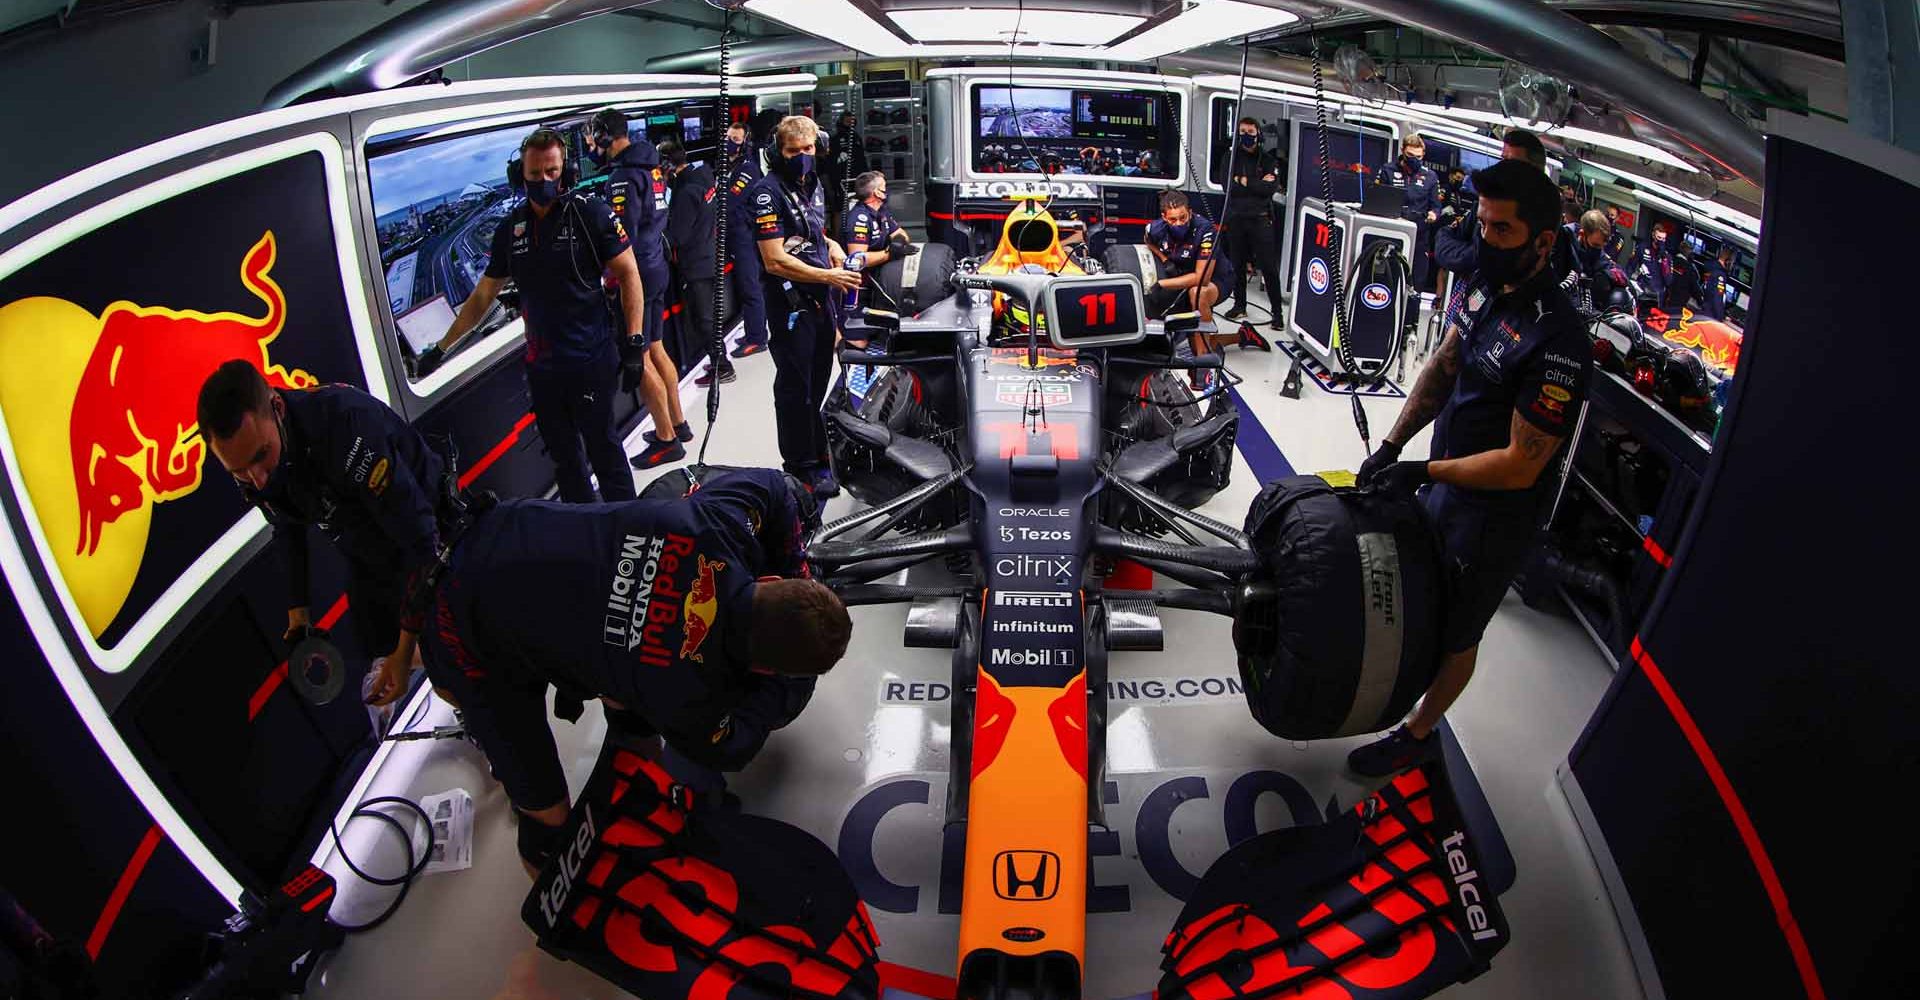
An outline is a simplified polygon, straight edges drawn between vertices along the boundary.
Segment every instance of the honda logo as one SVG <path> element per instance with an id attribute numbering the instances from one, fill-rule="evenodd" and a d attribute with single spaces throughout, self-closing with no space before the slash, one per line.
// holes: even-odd
<path id="1" fill-rule="evenodd" d="M 1000 898 L 1017 901 L 1043 901 L 1051 898 L 1058 892 L 1061 870 L 1060 858 L 1052 852 L 1027 850 L 1002 851 L 996 856 L 993 866 L 995 891 Z"/>

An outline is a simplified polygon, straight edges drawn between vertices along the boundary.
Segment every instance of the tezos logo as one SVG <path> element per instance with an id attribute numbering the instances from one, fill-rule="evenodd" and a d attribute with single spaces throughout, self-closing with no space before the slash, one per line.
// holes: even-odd
<path id="1" fill-rule="evenodd" d="M 1330 282 L 1328 267 L 1324 260 L 1317 258 L 1312 258 L 1308 265 L 1308 280 L 1311 291 L 1315 294 L 1324 294 L 1328 289 Z"/>
<path id="2" fill-rule="evenodd" d="M 1006 542 L 1019 541 L 1049 541 L 1072 542 L 1072 532 L 1065 530 L 1047 530 L 1001 525 L 1000 530 L 1001 540 Z"/>
<path id="3" fill-rule="evenodd" d="M 1391 292 L 1384 284 L 1374 283 L 1365 287 L 1362 292 L 1362 303 L 1369 308 L 1377 310 L 1386 308 L 1391 300 Z"/>
<path id="4" fill-rule="evenodd" d="M 1022 553 L 1018 555 L 1000 558 L 995 561 L 995 573 L 1002 577 L 1060 577 L 1068 574 L 1072 565 L 1072 557 L 1062 555 L 1035 555 Z"/>

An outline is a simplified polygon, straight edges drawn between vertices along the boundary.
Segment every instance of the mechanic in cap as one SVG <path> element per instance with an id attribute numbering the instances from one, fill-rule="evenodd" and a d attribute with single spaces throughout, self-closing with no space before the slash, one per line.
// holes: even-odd
<path id="1" fill-rule="evenodd" d="M 1437 175 L 1424 161 L 1425 145 L 1423 136 L 1416 132 L 1410 132 L 1401 140 L 1402 152 L 1399 159 L 1384 165 L 1374 172 L 1374 183 L 1385 186 L 1398 188 L 1404 193 L 1400 217 L 1415 223 L 1417 228 L 1415 239 L 1412 265 L 1414 290 L 1431 291 L 1429 246 L 1432 239 L 1432 226 L 1438 221 L 1440 206 L 1440 183 Z"/>
<path id="2" fill-rule="evenodd" d="M 651 469 L 686 457 L 683 443 L 694 439 L 679 399 L 679 373 L 663 341 L 670 274 L 664 235 L 668 219 L 667 184 L 657 149 L 643 136 L 636 141 L 629 134 L 627 117 L 616 109 L 606 109 L 592 116 L 586 129 L 589 146 L 609 165 L 606 197 L 629 234 L 645 292 L 642 336 L 643 356 L 627 355 L 628 369 L 643 367 L 655 377 L 650 382 L 638 371 L 628 377 L 629 387 L 639 385 L 655 426 L 644 451 L 632 461 L 636 468 Z"/>
<path id="3" fill-rule="evenodd" d="M 1474 174 L 1480 235 L 1475 273 L 1467 284 L 1463 309 L 1418 377 L 1392 429 L 1358 472 L 1361 486 L 1410 497 L 1425 487 L 1424 503 L 1441 538 L 1448 563 L 1458 567 L 1446 610 L 1442 668 L 1411 719 L 1389 735 L 1350 753 L 1349 768 L 1362 776 L 1384 776 L 1409 768 L 1435 752 L 1432 731 L 1472 678 L 1481 635 L 1534 544 L 1542 505 L 1557 479 L 1546 470 L 1571 432 L 1585 396 L 1592 348 L 1584 326 L 1548 264 L 1557 238 L 1560 198 L 1543 171 L 1523 162 L 1503 161 Z M 1430 422 L 1434 423 L 1431 461 L 1398 461 L 1403 445 Z"/>
<path id="4" fill-rule="evenodd" d="M 1611 227 L 1600 210 L 1588 210 L 1582 214 L 1578 223 L 1564 225 L 1555 243 L 1548 270 L 1560 277 L 1560 287 L 1575 305 L 1591 311 L 1596 304 L 1604 303 L 1613 289 L 1626 287 L 1626 276 L 1604 251 Z"/>
<path id="5" fill-rule="evenodd" d="M 861 287 L 864 275 L 844 268 L 846 253 L 839 243 L 826 235 L 823 190 L 815 165 L 817 127 L 811 119 L 792 115 L 778 123 L 770 164 L 773 172 L 747 187 L 746 205 L 753 214 L 754 233 L 764 271 L 762 293 L 770 307 L 770 348 L 776 368 L 773 390 L 777 436 L 784 468 L 826 499 L 840 492 L 831 470 L 826 433 L 820 410 L 832 381 L 841 294 Z"/>
<path id="6" fill-rule="evenodd" d="M 1146 245 L 1163 266 L 1167 276 L 1158 279 L 1145 294 L 1145 306 L 1151 315 L 1158 318 L 1172 312 L 1177 306 L 1190 305 L 1209 327 L 1213 321 L 1212 307 L 1231 290 L 1232 263 L 1216 250 L 1216 232 L 1212 222 L 1194 215 L 1185 193 L 1170 189 L 1159 194 L 1160 218 L 1147 226 Z M 1197 331 L 1192 336 L 1192 349 L 1196 355 L 1207 352 L 1208 333 Z"/>
<path id="7" fill-rule="evenodd" d="M 771 733 L 795 719 L 811 697 L 816 680 L 844 656 L 852 627 L 846 607 L 828 587 L 806 577 L 800 540 L 817 515 L 807 491 L 776 470 L 730 472 L 706 481 L 689 498 L 583 506 L 529 500 L 507 501 L 478 516 L 459 541 L 435 591 L 422 650 L 429 678 L 458 708 L 520 815 L 519 851 L 530 866 L 541 866 L 556 850 L 569 809 L 568 787 L 548 719 L 547 688 L 554 685 L 563 700 L 603 698 L 610 728 L 632 736 L 664 736 L 668 770 L 687 782 L 686 769 L 738 770 L 756 755 Z"/>
<path id="8" fill-rule="evenodd" d="M 616 433 L 612 402 L 621 382 L 617 337 L 635 337 L 642 328 L 644 290 L 625 227 L 605 201 L 569 190 L 575 172 L 566 159 L 566 138 L 557 130 L 540 127 L 523 140 L 518 157 L 509 164 L 510 177 L 527 196 L 502 219 L 494 233 L 487 268 L 441 340 L 418 357 L 416 377 L 423 376 L 480 322 L 509 276 L 519 289 L 527 339 L 525 358 L 531 407 L 544 445 L 554 461 L 559 495 L 568 502 L 589 503 L 597 499 L 588 467 L 598 479 L 599 500 L 631 500 L 636 494 L 622 444 Z M 618 287 L 619 315 L 603 288 L 603 277 Z"/>
<path id="9" fill-rule="evenodd" d="M 266 515 L 291 572 L 287 640 L 291 645 L 317 632 L 310 617 L 309 526 L 318 526 L 347 560 L 349 606 L 364 652 L 380 658 L 368 695 L 372 704 L 387 705 L 406 691 L 427 596 L 424 580 L 439 556 L 440 540 L 464 507 L 449 464 L 398 414 L 360 389 L 336 384 L 301 390 L 273 390 L 253 362 L 237 359 L 223 363 L 201 386 L 197 402 L 197 424 L 217 460 L 234 477 L 245 500 Z"/>
<path id="10" fill-rule="evenodd" d="M 1235 304 L 1223 312 L 1224 319 L 1237 320 L 1244 316 L 1247 299 L 1247 265 L 1258 267 L 1271 304 L 1270 319 L 1273 329 L 1284 329 L 1279 307 L 1280 286 L 1273 218 L 1273 196 L 1278 189 L 1283 168 L 1275 152 L 1260 147 L 1260 123 L 1249 116 L 1238 121 L 1235 144 L 1226 160 L 1231 166 L 1230 191 L 1224 235 L 1226 255 L 1234 262 L 1231 298 Z"/>
<path id="11" fill-rule="evenodd" d="M 768 330 L 765 300 L 762 294 L 762 269 L 755 239 L 751 212 L 744 197 L 747 187 L 764 176 L 759 155 L 744 124 L 736 122 L 729 127 L 723 149 L 724 157 L 721 177 L 728 189 L 727 237 L 732 286 L 743 326 L 742 339 L 729 355 L 735 359 L 751 356 L 768 349 Z"/>

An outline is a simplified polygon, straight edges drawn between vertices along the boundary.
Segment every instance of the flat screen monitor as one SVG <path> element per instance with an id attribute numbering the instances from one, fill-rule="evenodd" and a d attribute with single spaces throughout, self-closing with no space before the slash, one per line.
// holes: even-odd
<path id="1" fill-rule="evenodd" d="M 410 353 L 416 354 L 441 338 L 483 274 L 489 261 L 494 230 L 519 199 L 507 186 L 507 167 L 530 128 L 524 124 L 505 128 L 369 151 L 368 173 L 376 220 L 376 232 L 391 315 Z M 495 305 L 467 341 L 472 344 L 507 322 L 505 310 Z"/>
<path id="2" fill-rule="evenodd" d="M 681 118 L 682 137 L 685 144 L 690 145 L 700 142 L 704 133 L 702 117 L 697 116 L 686 116 Z"/>
<path id="3" fill-rule="evenodd" d="M 1388 136 L 1383 133 L 1360 131 L 1335 126 L 1330 131 L 1328 147 L 1329 177 L 1334 202 L 1363 202 L 1365 187 L 1372 183 L 1375 171 L 1390 155 Z M 1319 166 L 1318 127 L 1302 123 L 1299 130 L 1299 153 L 1294 162 L 1294 182 L 1291 190 L 1307 197 L 1321 197 L 1322 184 Z"/>
<path id="4" fill-rule="evenodd" d="M 1180 136 L 1166 124 L 1175 120 L 1177 96 L 1155 90 L 1110 90 L 976 84 L 973 88 L 972 164 L 981 173 L 1041 173 L 1090 176 L 1165 178 L 1178 175 L 1180 165 Z"/>

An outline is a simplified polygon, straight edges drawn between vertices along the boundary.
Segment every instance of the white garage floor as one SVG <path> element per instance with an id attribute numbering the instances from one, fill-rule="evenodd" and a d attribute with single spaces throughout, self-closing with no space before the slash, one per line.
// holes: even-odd
<path id="1" fill-rule="evenodd" d="M 1158 948 L 1181 905 L 1164 887 L 1198 875 L 1227 847 L 1227 826 L 1252 821 L 1263 831 L 1293 822 L 1282 795 L 1261 795 L 1228 816 L 1229 791 L 1237 781 L 1301 786 L 1311 802 L 1352 804 L 1367 788 L 1341 771 L 1354 739 L 1306 745 L 1277 741 L 1254 724 L 1238 696 L 1217 694 L 1236 668 L 1226 619 L 1172 610 L 1165 613 L 1166 653 L 1112 653 L 1108 778 L 1116 787 L 1105 818 L 1117 837 L 1094 861 L 1098 895 L 1089 918 L 1086 996 L 1111 999 L 1148 993 L 1158 980 Z M 749 811 L 782 819 L 814 833 L 848 861 L 871 861 L 892 911 L 868 892 L 885 962 L 950 977 L 958 919 L 940 907 L 941 821 L 948 757 L 947 651 L 902 648 L 903 607 L 854 608 L 855 634 L 848 656 L 820 685 L 808 711 L 732 784 Z M 1486 634 L 1477 677 L 1450 717 L 1505 833 L 1519 870 L 1517 885 L 1502 898 L 1514 938 L 1487 974 L 1447 996 L 1618 1000 L 1641 992 L 1602 882 L 1553 775 L 1612 676 L 1607 662 L 1573 619 L 1528 609 L 1511 593 Z M 400 745 L 386 760 L 371 792 L 420 797 L 460 786 L 477 800 L 476 846 L 471 870 L 422 877 L 394 918 L 325 961 L 309 995 L 319 997 L 604 998 L 626 995 L 591 974 L 540 953 L 518 915 L 529 884 L 516 858 L 510 807 L 476 751 L 456 741 Z M 1345 399 L 1308 384 L 1298 401 L 1278 396 L 1288 363 L 1281 353 L 1230 352 L 1229 365 L 1246 379 L 1239 396 L 1297 472 L 1355 468 L 1364 455 Z M 720 463 L 777 465 L 770 408 L 772 364 L 764 355 L 738 363 L 740 380 L 723 388 L 722 413 L 709 459 Z M 595 761 L 605 728 L 596 705 L 576 725 L 553 723 L 576 793 Z M 347 842 L 370 872 L 393 873 L 403 865 L 397 840 L 375 823 L 354 823 Z M 335 857 L 326 866 L 342 878 L 335 917 L 361 921 L 382 909 L 393 891 L 357 884 Z M 1243 457 L 1231 485 L 1203 511 L 1237 525 L 1259 485 Z M 1390 425 L 1400 401 L 1370 398 L 1366 404 L 1376 437 Z M 687 411 L 699 429 L 705 410 L 689 383 Z M 429 708 L 433 721 L 452 721 L 444 705 Z M 830 517 L 851 508 L 844 497 L 828 507 Z M 1141 810 L 1148 797 L 1178 806 Z M 1424 434 L 1408 452 L 1425 452 Z"/>

